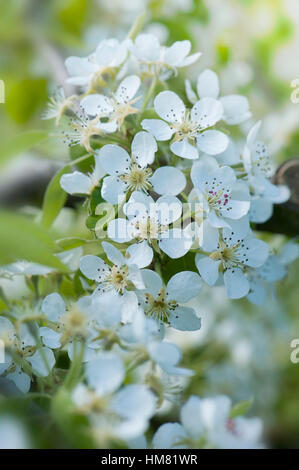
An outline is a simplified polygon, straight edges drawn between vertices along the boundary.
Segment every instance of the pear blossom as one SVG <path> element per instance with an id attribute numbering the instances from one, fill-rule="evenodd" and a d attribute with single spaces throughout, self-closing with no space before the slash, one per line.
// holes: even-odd
<path id="1" fill-rule="evenodd" d="M 148 245 L 144 242 L 136 245 L 131 245 L 127 250 L 125 256 L 115 247 L 111 244 L 107 242 L 102 242 L 102 246 L 109 261 L 113 263 L 112 267 L 106 263 L 99 257 L 91 255 L 87 255 L 82 258 L 80 264 L 81 272 L 88 278 L 96 281 L 98 285 L 94 295 L 101 295 L 106 292 L 113 291 L 117 294 L 115 301 L 118 302 L 122 317 L 123 322 L 131 321 L 131 319 L 138 307 L 138 301 L 134 289 L 143 287 L 143 282 L 140 269 L 151 263 L 152 257 L 152 251 Z"/>
<path id="2" fill-rule="evenodd" d="M 131 52 L 139 63 L 142 71 L 150 75 L 154 75 L 159 77 L 163 80 L 167 79 L 180 68 L 190 65 L 197 61 L 201 54 L 200 52 L 190 55 L 191 45 L 190 41 L 186 40 L 182 41 L 177 41 L 169 47 L 161 46 L 157 37 L 151 34 L 139 34 L 136 38 L 134 42 L 130 47 Z"/>
<path id="3" fill-rule="evenodd" d="M 128 191 L 143 191 L 147 193 L 150 189 L 160 194 L 166 194 L 177 195 L 183 190 L 186 184 L 186 179 L 183 173 L 179 169 L 168 166 L 160 167 L 153 173 L 149 165 L 153 163 L 157 149 L 156 141 L 152 135 L 144 131 L 136 134 L 132 142 L 131 152 L 131 156 L 120 146 L 108 144 L 103 147 L 98 153 L 100 160 L 102 166 L 108 175 L 104 178 L 102 188 L 102 197 L 112 204 L 118 203 Z"/>
<path id="4" fill-rule="evenodd" d="M 125 61 L 127 57 L 130 44 L 130 40 L 125 40 L 121 42 L 115 39 L 108 39 L 100 42 L 94 53 L 86 57 L 77 57 L 73 56 L 69 57 L 65 60 L 65 64 L 69 77 L 66 81 L 70 84 L 86 88 L 87 86 L 90 91 L 96 90 L 101 86 L 105 86 L 107 78 L 117 70 Z"/>
<path id="5" fill-rule="evenodd" d="M 214 98 L 219 100 L 223 107 L 223 119 L 227 124 L 232 125 L 239 124 L 250 118 L 252 114 L 249 110 L 249 104 L 247 98 L 241 95 L 236 95 L 238 94 L 224 96 L 219 98 L 220 88 L 218 77 L 216 73 L 209 69 L 205 69 L 199 76 L 197 80 L 197 87 L 196 85 L 197 95 L 193 90 L 190 82 L 187 78 L 185 81 L 185 88 L 187 97 L 192 104 L 195 104 L 197 100 L 206 97 Z"/>
<path id="6" fill-rule="evenodd" d="M 102 122 L 100 119 L 99 126 L 102 127 L 107 132 L 115 132 L 117 129 L 120 130 L 125 118 L 130 115 L 137 113 L 138 109 L 133 107 L 134 103 L 140 98 L 135 96 L 140 86 L 140 78 L 135 75 L 131 75 L 122 80 L 115 93 L 110 97 L 100 94 L 90 94 L 84 97 L 80 102 L 80 106 L 88 116 L 99 119 L 108 118 L 108 122 Z"/>
<path id="7" fill-rule="evenodd" d="M 39 333 L 45 346 L 54 349 L 60 348 L 67 345 L 69 358 L 73 359 L 74 353 L 82 347 L 84 350 L 83 362 L 88 361 L 93 355 L 93 351 L 88 348 L 89 344 L 93 339 L 94 335 L 93 329 L 95 324 L 91 307 L 91 298 L 88 296 L 81 297 L 77 302 L 67 307 L 62 297 L 57 293 L 52 293 L 45 297 L 41 308 L 47 318 L 47 326 L 43 326 L 39 328 Z M 87 342 L 87 348 L 84 347 L 84 342 Z"/>
<path id="8" fill-rule="evenodd" d="M 193 375 L 193 371 L 177 366 L 181 359 L 182 355 L 180 348 L 176 345 L 167 341 L 163 341 L 164 332 L 163 325 L 159 324 L 155 319 L 149 316 L 145 316 L 143 310 L 139 308 L 132 323 L 128 323 L 120 328 L 119 335 L 123 342 L 133 349 L 137 354 L 139 349 L 140 355 L 146 360 L 150 360 L 154 364 L 158 365 L 164 372 L 164 374 L 168 374 L 178 376 L 186 376 Z M 140 302 L 142 304 L 142 298 Z"/>
<path id="9" fill-rule="evenodd" d="M 64 88 L 59 88 L 49 100 L 47 108 L 43 113 L 41 118 L 45 120 L 54 119 L 55 117 L 56 126 L 58 126 L 60 121 L 62 117 L 66 112 L 70 110 L 75 112 L 75 100 L 78 98 L 74 95 L 67 97 L 65 95 Z"/>
<path id="10" fill-rule="evenodd" d="M 235 299 L 243 297 L 248 294 L 250 287 L 250 283 L 244 274 L 248 266 L 252 268 L 258 268 L 264 264 L 269 254 L 269 246 L 263 241 L 255 238 L 250 234 L 243 239 L 241 237 L 241 232 L 230 231 L 230 229 L 223 229 L 223 235 L 215 243 L 214 250 L 209 255 L 196 253 L 195 262 L 198 270 L 201 276 L 206 283 L 211 286 L 215 285 L 218 279 L 220 272 L 223 272 L 223 279 L 228 297 Z"/>
<path id="11" fill-rule="evenodd" d="M 165 286 L 160 277 L 156 272 L 148 269 L 143 269 L 142 275 L 145 287 L 139 294 L 139 299 L 142 307 L 146 315 L 161 324 L 165 323 L 179 330 L 186 331 L 191 331 L 200 329 L 201 325 L 201 320 L 193 309 L 185 305 L 190 300 L 198 295 L 202 286 L 201 278 L 197 273 L 190 271 L 182 271 L 174 275 Z"/>
<path id="12" fill-rule="evenodd" d="M 156 402 L 154 394 L 144 385 L 134 384 L 121 387 L 125 377 L 125 369 L 121 359 L 114 352 L 99 352 L 95 358 L 86 364 L 85 373 L 87 385 L 79 384 L 74 390 L 72 394 L 72 399 L 79 412 L 88 416 L 93 428 L 95 436 L 102 440 L 114 438 L 127 439 L 136 438 L 146 430 L 148 426 L 148 422 L 154 413 Z"/>
<path id="13" fill-rule="evenodd" d="M 106 173 L 101 164 L 99 154 L 97 150 L 94 156 L 95 164 L 94 168 L 91 174 L 87 175 L 81 172 L 77 171 L 70 173 L 62 175 L 60 179 L 60 185 L 67 193 L 72 194 L 81 194 L 90 195 L 96 187 L 100 186 L 100 182 Z"/>
<path id="14" fill-rule="evenodd" d="M 15 328 L 11 321 L 4 317 L 0 317 L 0 339 L 4 342 L 5 348 L 5 362 L 0 364 L 0 375 L 4 374 L 7 379 L 13 382 L 20 391 L 25 394 L 30 390 L 31 382 L 31 377 L 28 373 L 28 368 L 24 369 L 25 366 L 17 361 L 14 354 L 26 363 L 27 365 L 37 377 L 47 377 L 50 373 L 54 366 L 56 361 L 53 353 L 51 349 L 47 347 L 39 347 L 36 339 L 31 332 L 26 324 L 22 323 L 18 331 Z M 32 327 L 37 334 L 38 332 L 37 325 L 33 323 Z"/>
<path id="15" fill-rule="evenodd" d="M 122 218 L 115 219 L 109 222 L 107 232 L 110 239 L 119 243 L 124 243 L 135 239 L 137 243 L 131 246 L 136 248 L 141 241 L 149 248 L 152 254 L 152 246 L 156 250 L 161 250 L 172 258 L 179 258 L 188 252 L 192 244 L 192 238 L 186 231 L 179 228 L 174 228 L 170 229 L 169 225 L 179 219 L 182 211 L 182 204 L 176 197 L 167 195 L 159 197 L 156 202 L 149 196 L 139 191 L 134 191 L 131 196 L 128 202 L 124 205 L 123 210 L 128 219 Z"/>
<path id="16" fill-rule="evenodd" d="M 222 132 L 217 130 L 211 129 L 218 121 L 222 119 L 223 111 L 223 107 L 221 103 L 213 98 L 206 97 L 195 103 L 191 110 L 186 109 L 185 105 L 179 96 L 175 93 L 171 91 L 163 91 L 157 95 L 154 101 L 154 107 L 156 112 L 161 119 L 144 119 L 141 124 L 144 129 L 153 134 L 157 140 L 165 141 L 173 138 L 169 148 L 174 154 L 187 159 L 197 159 L 199 155 L 198 150 L 211 155 L 216 155 L 223 152 L 228 145 L 229 141 L 227 136 Z"/>
<path id="17" fill-rule="evenodd" d="M 211 226 L 217 228 L 230 227 L 230 220 L 236 220 L 240 219 L 246 215 L 250 207 L 250 196 L 246 184 L 238 181 L 232 168 L 228 166 L 219 166 L 215 158 L 209 157 L 193 164 L 190 175 L 195 189 L 195 194 L 197 198 L 202 204 L 203 215 L 206 216 Z"/>
<path id="18" fill-rule="evenodd" d="M 260 419 L 256 418 L 247 418 L 241 417 L 231 418 L 230 413 L 232 408 L 231 401 L 227 396 L 221 395 L 209 398 L 202 398 L 192 395 L 185 404 L 181 407 L 181 424 L 177 423 L 165 423 L 157 430 L 153 438 L 153 445 L 155 449 L 164 448 L 184 449 L 189 448 L 199 448 L 204 447 L 205 443 L 215 448 L 224 449 L 259 449 L 264 446 L 261 442 L 262 428 L 262 423 Z"/>

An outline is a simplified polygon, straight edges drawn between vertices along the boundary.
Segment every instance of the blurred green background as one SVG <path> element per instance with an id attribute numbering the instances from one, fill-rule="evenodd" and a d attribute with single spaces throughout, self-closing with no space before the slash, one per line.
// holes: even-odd
<path id="1" fill-rule="evenodd" d="M 195 80 L 199 72 L 209 66 L 219 73 L 222 94 L 239 93 L 247 95 L 255 120 L 263 119 L 263 135 L 272 157 L 278 165 L 289 158 L 299 157 L 299 132 L 298 128 L 299 104 L 291 103 L 291 81 L 299 77 L 299 1 L 295 0 L 132 0 L 128 2 L 118 0 L 0 0 L 0 78 L 5 84 L 5 102 L 0 104 L 1 147 L 0 152 L 0 204 L 39 217 L 45 186 L 53 172 L 69 159 L 69 151 L 51 122 L 41 120 L 41 113 L 45 109 L 49 94 L 65 80 L 64 58 L 70 55 L 87 55 L 101 39 L 108 37 L 124 37 L 138 14 L 146 9 L 148 14 L 145 29 L 158 35 L 161 41 L 169 44 L 176 40 L 190 39 L 194 50 L 200 50 L 203 54 L 197 64 L 183 73 L 180 92 L 184 93 L 183 84 L 184 74 Z M 187 336 L 176 334 L 176 339 L 185 349 L 185 365 L 193 368 L 198 372 L 189 385 L 186 394 L 228 393 L 235 401 L 254 397 L 252 413 L 261 416 L 265 422 L 267 441 L 270 447 L 299 447 L 299 366 L 290 362 L 290 341 L 299 336 L 298 287 L 299 266 L 297 261 L 291 268 L 288 277 L 279 284 L 277 294 L 262 308 L 252 307 L 247 301 L 227 302 L 216 293 L 203 292 L 203 330 Z M 88 236 L 80 212 L 66 206 L 53 227 L 55 236 Z M 2 280 L 0 284 L 11 299 L 30 294 L 25 283 Z M 288 238 L 279 234 L 275 237 L 265 234 L 274 250 Z M 245 136 L 250 122 L 241 126 L 241 131 Z M 165 415 L 161 413 L 157 420 L 165 421 Z"/>

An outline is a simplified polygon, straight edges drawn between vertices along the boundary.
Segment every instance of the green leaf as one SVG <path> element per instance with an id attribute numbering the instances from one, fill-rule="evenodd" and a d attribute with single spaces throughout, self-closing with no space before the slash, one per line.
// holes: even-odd
<path id="1" fill-rule="evenodd" d="M 230 416 L 228 416 L 232 419 L 238 417 L 236 416 L 241 416 L 245 414 L 246 414 L 253 402 L 253 399 L 251 398 L 248 400 L 240 402 L 233 407 L 230 413 Z"/>
<path id="2" fill-rule="evenodd" d="M 23 124 L 29 121 L 34 115 L 37 112 L 45 106 L 47 99 L 47 81 L 43 78 L 35 78 L 29 77 L 17 81 L 10 86 L 7 92 L 6 100 L 6 104 L 5 104 L 7 112 L 18 124 Z"/>
<path id="3" fill-rule="evenodd" d="M 60 179 L 63 174 L 70 172 L 70 167 L 67 165 L 61 169 L 54 175 L 49 184 L 45 193 L 43 202 L 43 206 L 42 225 L 46 228 L 50 228 L 56 218 L 64 205 L 66 200 L 67 196 L 66 192 L 61 188 L 60 183 Z"/>
<path id="4" fill-rule="evenodd" d="M 31 130 L 33 131 L 25 132 L 21 133 L 15 136 L 7 142 L 3 141 L 1 142 L 0 155 L 0 167 L 7 161 L 16 155 L 17 155 L 28 150 L 47 138 L 48 134 L 46 131 L 40 130 Z"/>
<path id="5" fill-rule="evenodd" d="M 23 216 L 14 214 L 4 210 L 0 210 L 0 264 L 5 264 L 13 262 L 20 259 L 38 263 L 51 267 L 56 268 L 64 272 L 68 270 L 65 266 L 54 254 L 56 250 L 56 245 L 54 241 L 46 231 L 34 223 Z"/>

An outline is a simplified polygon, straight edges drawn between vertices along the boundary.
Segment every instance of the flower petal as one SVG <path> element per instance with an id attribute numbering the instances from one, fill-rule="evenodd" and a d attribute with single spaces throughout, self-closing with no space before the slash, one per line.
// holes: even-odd
<path id="1" fill-rule="evenodd" d="M 172 142 L 170 146 L 171 151 L 176 155 L 181 157 L 184 158 L 194 160 L 198 158 L 198 151 L 195 145 L 190 144 L 187 138 L 184 138 L 182 141 Z"/>
<path id="2" fill-rule="evenodd" d="M 197 122 L 200 126 L 202 130 L 210 127 L 217 123 L 221 119 L 223 115 L 223 107 L 221 103 L 217 100 L 209 97 L 205 97 L 199 101 L 192 107 L 191 114 L 191 118 L 193 122 Z"/>
<path id="3" fill-rule="evenodd" d="M 153 256 L 153 251 L 146 241 L 142 241 L 142 242 L 135 244 L 134 244 L 127 248 L 126 255 L 127 264 L 132 265 L 137 265 L 140 269 L 145 267 L 149 265 L 151 263 Z"/>
<path id="4" fill-rule="evenodd" d="M 168 299 L 173 300 L 184 303 L 187 302 L 198 295 L 202 286 L 202 283 L 199 275 L 192 271 L 182 271 L 172 276 L 167 285 L 167 289 Z"/>
<path id="5" fill-rule="evenodd" d="M 87 363 L 85 369 L 87 382 L 96 392 L 100 397 L 113 392 L 118 389 L 125 377 L 125 370 L 122 361 L 116 354 L 109 352 L 101 352 L 97 354 L 96 358 Z"/>
<path id="6" fill-rule="evenodd" d="M 215 285 L 219 275 L 218 269 L 221 262 L 222 261 L 216 261 L 207 256 L 196 254 L 195 261 L 196 266 L 200 274 L 206 283 L 211 286 Z"/>
<path id="7" fill-rule="evenodd" d="M 143 168 L 150 164 L 154 161 L 155 157 L 155 153 L 158 149 L 156 141 L 154 137 L 150 133 L 142 131 L 136 134 L 132 142 L 131 151 L 132 149 L 132 155 L 137 163 Z"/>
<path id="8" fill-rule="evenodd" d="M 114 176 L 106 176 L 103 180 L 101 191 L 101 194 L 104 199 L 111 204 L 121 204 L 124 198 L 124 194 L 126 193 L 126 187 L 125 183 L 118 178 L 119 177 L 112 175 Z"/>
<path id="9" fill-rule="evenodd" d="M 129 154 L 120 146 L 111 144 L 107 144 L 99 150 L 98 154 L 100 158 L 100 162 L 102 166 L 107 173 L 111 175 L 115 175 L 124 173 L 129 166 L 131 161 Z"/>
<path id="10" fill-rule="evenodd" d="M 234 125 L 239 124 L 250 118 L 252 114 L 249 110 L 249 103 L 246 97 L 239 95 L 229 95 L 221 98 L 220 101 L 222 103 L 224 111 L 223 117 L 224 121 L 230 125 Z"/>
<path id="11" fill-rule="evenodd" d="M 93 184 L 90 177 L 80 172 L 76 171 L 68 174 L 63 174 L 60 180 L 60 184 L 63 190 L 70 194 L 90 194 Z"/>
<path id="12" fill-rule="evenodd" d="M 186 431 L 184 429 L 179 423 L 166 423 L 161 425 L 156 432 L 153 437 L 153 449 L 186 449 L 188 445 L 184 444 L 180 444 L 180 442 L 185 440 L 187 437 Z"/>
<path id="13" fill-rule="evenodd" d="M 165 166 L 157 169 L 154 173 L 150 180 L 153 186 L 154 191 L 159 194 L 166 195 L 171 195 L 175 196 L 182 192 L 186 185 L 186 179 L 184 174 L 177 168 L 169 166 Z"/>
<path id="14" fill-rule="evenodd" d="M 108 268 L 106 263 L 100 258 L 96 256 L 90 255 L 86 255 L 81 259 L 80 264 L 80 269 L 81 271 L 88 279 L 97 280 L 99 279 L 99 271 L 107 270 Z"/>
<path id="15" fill-rule="evenodd" d="M 129 241 L 132 239 L 131 234 L 130 227 L 127 220 L 123 218 L 118 218 L 120 219 L 115 219 L 110 222 L 109 222 L 107 230 L 108 237 L 114 241 L 120 243 L 124 243 Z"/>
<path id="16" fill-rule="evenodd" d="M 32 366 L 33 373 L 39 377 L 46 377 L 49 375 L 55 364 L 55 358 L 54 354 L 52 350 L 46 347 L 42 347 L 40 351 L 39 348 L 33 355 L 28 358 L 28 362 L 30 362 Z"/>
<path id="17" fill-rule="evenodd" d="M 173 134 L 173 132 L 167 123 L 159 119 L 145 119 L 141 122 L 142 128 L 146 131 L 147 131 L 153 135 L 158 141 L 166 141 L 170 139 Z"/>
<path id="18" fill-rule="evenodd" d="M 175 67 L 176 65 L 180 65 L 181 61 L 188 55 L 191 49 L 191 44 L 189 40 L 185 40 L 183 41 L 177 41 L 172 44 L 173 45 L 168 48 L 167 47 L 164 57 L 164 61 L 168 64 Z"/>
<path id="19" fill-rule="evenodd" d="M 80 107 L 84 110 L 87 115 L 92 116 L 109 116 L 113 110 L 113 106 L 110 99 L 106 96 L 99 94 L 91 94 L 83 98 L 80 102 Z"/>
<path id="20" fill-rule="evenodd" d="M 155 110 L 160 117 L 164 119 L 168 122 L 175 123 L 181 122 L 184 116 L 185 112 L 185 106 L 183 102 L 179 96 L 175 93 L 171 91 L 164 91 L 159 93 L 156 97 L 154 101 Z"/>
<path id="21" fill-rule="evenodd" d="M 194 309 L 188 307 L 184 307 L 180 306 L 175 309 L 169 316 L 169 322 L 170 326 L 178 330 L 183 331 L 193 331 L 197 330 L 201 328 L 201 318 L 197 317 L 196 313 L 195 313 Z"/>
<path id="22" fill-rule="evenodd" d="M 122 103 L 127 103 L 134 97 L 138 90 L 141 82 L 139 77 L 136 75 L 130 75 L 132 76 L 128 76 L 123 80 L 122 81 L 117 89 L 115 96 L 117 102 Z"/>
<path id="23" fill-rule="evenodd" d="M 215 130 L 208 130 L 201 133 L 197 138 L 197 145 L 200 150 L 210 155 L 216 155 L 224 152 L 228 145 L 229 141 L 228 137 L 222 132 Z"/>
<path id="24" fill-rule="evenodd" d="M 227 294 L 229 298 L 236 299 L 242 298 L 248 294 L 250 286 L 249 281 L 245 277 L 241 269 L 237 268 L 232 269 L 227 269 L 224 274 L 224 283 L 226 287 Z"/>
<path id="25" fill-rule="evenodd" d="M 176 228 L 170 230 L 166 233 L 164 238 L 162 233 L 162 238 L 159 242 L 159 246 L 163 252 L 164 252 L 171 258 L 179 258 L 183 256 L 188 252 L 191 247 L 193 242 L 192 237 L 183 230 Z"/>
<path id="26" fill-rule="evenodd" d="M 218 77 L 216 73 L 209 69 L 205 69 L 199 76 L 197 82 L 197 91 L 198 95 L 200 98 L 209 97 L 214 98 L 216 99 L 219 95 L 220 90 Z"/>
<path id="27" fill-rule="evenodd" d="M 122 253 L 115 247 L 110 243 L 106 242 L 102 242 L 102 246 L 105 252 L 108 259 L 115 265 L 121 266 L 125 264 L 126 264 L 125 258 L 124 257 Z"/>
<path id="28" fill-rule="evenodd" d="M 42 310 L 47 316 L 50 320 L 54 322 L 58 321 L 60 316 L 65 313 L 66 306 L 64 301 L 61 296 L 57 293 L 52 293 L 45 297 L 42 304 Z"/>

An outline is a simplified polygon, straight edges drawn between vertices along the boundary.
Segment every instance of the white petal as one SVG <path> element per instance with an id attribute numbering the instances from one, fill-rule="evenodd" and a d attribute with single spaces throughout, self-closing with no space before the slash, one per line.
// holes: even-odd
<path id="1" fill-rule="evenodd" d="M 201 254 L 196 254 L 195 261 L 196 266 L 200 274 L 206 283 L 211 286 L 215 285 L 219 275 L 218 269 L 221 262 L 222 261 L 216 261 L 214 260 L 209 257 L 200 255 Z"/>
<path id="2" fill-rule="evenodd" d="M 239 219 L 247 214 L 250 207 L 250 202 L 246 201 L 230 200 L 228 205 L 229 209 L 225 207 L 222 211 L 222 215 L 223 217 L 227 217 L 231 219 Z"/>
<path id="3" fill-rule="evenodd" d="M 249 103 L 246 97 L 239 95 L 230 95 L 221 98 L 220 101 L 222 103 L 224 111 L 223 118 L 228 124 L 233 125 L 239 124 L 243 122 L 251 117 L 251 113 L 249 110 Z"/>
<path id="4" fill-rule="evenodd" d="M 168 195 L 164 195 L 159 198 L 156 202 L 155 206 L 156 212 L 157 210 L 158 219 L 162 225 L 166 225 L 170 224 L 175 221 L 181 216 L 182 210 L 182 204 L 180 200 L 174 196 Z"/>
<path id="5" fill-rule="evenodd" d="M 124 194 L 126 193 L 126 187 L 125 183 L 118 178 L 119 177 L 112 175 L 114 176 L 108 176 L 104 178 L 102 183 L 101 194 L 104 199 L 111 204 L 121 204 L 124 198 Z"/>
<path id="6" fill-rule="evenodd" d="M 197 138 L 197 143 L 198 147 L 201 151 L 206 153 L 210 155 L 216 155 L 224 152 L 228 145 L 229 141 L 228 137 L 222 132 L 215 130 L 207 130 L 200 134 Z"/>
<path id="7" fill-rule="evenodd" d="M 109 352 L 99 352 L 96 358 L 86 364 L 86 378 L 88 383 L 96 392 L 100 396 L 102 396 L 113 392 L 119 388 L 125 377 L 125 372 L 123 364 L 120 358 L 116 354 Z"/>
<path id="8" fill-rule="evenodd" d="M 131 150 L 135 160 L 141 167 L 145 167 L 153 162 L 155 158 L 155 153 L 158 149 L 156 141 L 154 137 L 150 133 L 142 131 L 136 134 L 132 142 Z"/>
<path id="9" fill-rule="evenodd" d="M 151 34 L 141 34 L 136 37 L 135 42 L 131 49 L 133 53 L 137 58 L 142 59 L 146 59 L 147 61 L 154 62 L 158 60 L 160 56 L 160 44 L 156 36 Z"/>
<path id="10" fill-rule="evenodd" d="M 223 114 L 223 107 L 221 103 L 217 100 L 209 97 L 205 97 L 199 101 L 192 107 L 191 114 L 191 118 L 193 122 L 197 122 L 201 127 L 201 129 L 205 129 L 212 126 L 218 122 L 222 118 Z"/>
<path id="11" fill-rule="evenodd" d="M 190 103 L 194 104 L 196 103 L 198 99 L 195 92 L 193 91 L 190 80 L 186 79 L 185 82 L 185 92 L 187 97 L 190 102 Z"/>
<path id="12" fill-rule="evenodd" d="M 126 262 L 124 257 L 120 251 L 110 243 L 106 242 L 102 242 L 102 246 L 105 252 L 108 259 L 115 265 L 121 266 L 125 264 Z"/>
<path id="13" fill-rule="evenodd" d="M 256 198 L 258 199 L 253 199 L 250 204 L 249 217 L 251 222 L 259 223 L 263 223 L 270 219 L 273 213 L 273 203 L 270 201 L 264 198 Z"/>
<path id="14" fill-rule="evenodd" d="M 21 371 L 20 367 L 17 367 L 15 371 L 13 373 L 9 373 L 7 376 L 8 379 L 14 382 L 18 389 L 24 394 L 29 392 L 31 383 L 30 377 L 26 374 Z"/>
<path id="15" fill-rule="evenodd" d="M 93 171 L 92 176 L 93 181 L 94 181 L 98 182 L 106 173 L 102 166 L 100 161 L 99 150 L 96 150 L 95 153 L 94 157 L 95 163 L 95 167 Z"/>
<path id="16" fill-rule="evenodd" d="M 170 148 L 171 150 L 174 154 L 183 158 L 194 160 L 198 158 L 198 152 L 197 147 L 189 143 L 187 138 L 185 138 L 181 141 L 171 143 Z"/>
<path id="17" fill-rule="evenodd" d="M 135 95 L 136 94 L 141 82 L 139 77 L 135 75 L 133 75 L 126 77 L 120 84 L 115 95 L 116 100 L 120 103 L 128 103 Z"/>
<path id="18" fill-rule="evenodd" d="M 199 76 L 197 82 L 197 92 L 199 97 L 202 98 L 206 97 L 217 98 L 219 94 L 220 89 L 219 85 L 219 81 L 216 73 L 209 69 L 205 69 Z"/>
<path id="19" fill-rule="evenodd" d="M 28 358 L 28 362 L 30 362 L 32 366 L 33 373 L 40 377 L 45 377 L 49 375 L 55 364 L 55 357 L 52 350 L 46 347 L 42 347 L 40 352 L 39 348 L 32 356 Z"/>
<path id="20" fill-rule="evenodd" d="M 163 252 L 164 252 L 171 258 L 179 258 L 183 256 L 188 252 L 191 247 L 193 242 L 192 237 L 183 230 L 176 228 L 168 231 L 166 235 L 159 242 L 159 246 Z"/>
<path id="21" fill-rule="evenodd" d="M 247 296 L 247 299 L 255 305 L 264 305 L 266 298 L 266 292 L 264 287 L 261 282 L 261 280 L 257 277 L 253 279 L 250 279 L 250 288 L 249 292 Z"/>
<path id="22" fill-rule="evenodd" d="M 225 426 L 228 418 L 231 407 L 231 400 L 227 396 L 221 395 L 209 398 L 201 399 L 201 406 L 200 410 L 201 418 L 204 428 L 210 431 L 221 429 Z"/>
<path id="23" fill-rule="evenodd" d="M 186 40 L 182 41 L 177 41 L 173 43 L 171 47 L 167 48 L 166 53 L 165 51 L 164 59 L 165 63 L 166 63 L 172 66 L 180 65 L 181 61 L 188 55 L 191 49 L 191 45 L 190 41 Z"/>
<path id="24" fill-rule="evenodd" d="M 163 364 L 176 365 L 180 361 L 181 357 L 181 351 L 178 346 L 174 344 L 169 342 L 164 341 L 162 342 L 154 342 L 150 343 L 149 348 L 148 348 L 151 359 L 163 367 Z"/>
<path id="25" fill-rule="evenodd" d="M 131 265 L 137 265 L 140 269 L 144 268 L 150 264 L 152 260 L 153 256 L 153 252 L 146 241 L 142 241 L 141 243 L 134 244 L 129 247 L 126 252 L 126 259 L 128 264 Z"/>
<path id="26" fill-rule="evenodd" d="M 224 283 L 226 287 L 228 297 L 234 299 L 238 299 L 243 297 L 247 295 L 249 291 L 250 285 L 248 281 L 242 272 L 238 267 L 233 269 L 229 269 L 225 271 L 224 276 Z"/>
<path id="27" fill-rule="evenodd" d="M 183 406 L 182 406 L 180 415 L 181 417 L 181 421 L 184 427 L 188 432 L 188 434 L 196 439 L 200 438 L 200 437 L 204 431 L 204 427 L 201 418 L 201 400 L 195 396 L 191 396 Z"/>
<path id="28" fill-rule="evenodd" d="M 100 115 L 104 117 L 105 116 L 109 116 L 113 110 L 113 106 L 110 99 L 104 95 L 98 94 L 91 94 L 83 98 L 80 102 L 80 108 L 81 106 L 87 115 L 92 116 L 96 116 Z"/>
<path id="29" fill-rule="evenodd" d="M 47 316 L 50 320 L 56 322 L 59 318 L 65 311 L 66 306 L 64 301 L 61 296 L 57 293 L 52 293 L 45 297 L 42 304 L 42 310 Z"/>
<path id="30" fill-rule="evenodd" d="M 100 162 L 105 171 L 109 174 L 114 175 L 121 174 L 126 171 L 126 168 L 128 168 L 131 162 L 129 154 L 120 146 L 111 144 L 107 144 L 99 150 L 98 154 L 100 158 Z"/>
<path id="31" fill-rule="evenodd" d="M 136 313 L 138 309 L 138 300 L 136 295 L 135 292 L 131 291 L 127 291 L 122 295 L 122 299 L 123 303 L 122 306 L 121 319 L 122 323 L 126 324 L 127 323 L 132 322 Z"/>
<path id="32" fill-rule="evenodd" d="M 130 228 L 127 220 L 123 218 L 119 218 L 119 219 L 112 220 L 108 225 L 107 232 L 109 238 L 116 242 L 120 243 L 124 243 L 130 241 L 132 238 L 130 234 L 131 234 Z"/>
<path id="33" fill-rule="evenodd" d="M 81 259 L 80 264 L 80 269 L 81 271 L 88 279 L 97 280 L 99 279 L 99 271 L 106 270 L 107 270 L 107 266 L 105 262 L 100 258 L 96 256 L 90 255 L 86 255 Z"/>
<path id="34" fill-rule="evenodd" d="M 153 437 L 153 449 L 186 449 L 188 445 L 184 444 L 178 444 L 187 438 L 187 435 L 183 427 L 178 423 L 166 423 L 161 425 L 156 432 Z"/>
<path id="35" fill-rule="evenodd" d="M 168 283 L 167 286 L 168 299 L 176 300 L 183 303 L 187 302 L 198 295 L 201 288 L 202 284 L 200 277 L 197 273 L 190 271 L 181 271 L 172 277 Z"/>
<path id="36" fill-rule="evenodd" d="M 219 239 L 219 232 L 218 228 L 215 227 L 210 224 L 209 220 L 205 219 L 201 225 L 200 227 L 202 231 L 202 239 L 200 245 L 203 250 L 208 252 L 215 251 L 217 247 Z"/>
<path id="37" fill-rule="evenodd" d="M 274 255 L 269 255 L 264 264 L 258 269 L 258 274 L 264 279 L 268 282 L 275 282 L 281 279 L 286 275 L 287 271 L 285 267 L 281 262 L 278 257 Z"/>
<path id="38" fill-rule="evenodd" d="M 181 331 L 193 331 L 197 330 L 201 328 L 201 318 L 198 317 L 193 309 L 188 307 L 177 307 L 169 316 L 169 322 L 170 326 Z"/>
<path id="39" fill-rule="evenodd" d="M 87 76 L 93 73 L 96 69 L 96 65 L 89 61 L 87 57 L 82 57 L 84 58 L 79 57 L 71 56 L 65 60 L 65 66 L 69 75 L 72 76 L 79 77 L 83 76 Z"/>
<path id="40" fill-rule="evenodd" d="M 183 67 L 188 66 L 192 64 L 198 60 L 198 59 L 202 54 L 201 52 L 197 52 L 197 53 L 192 54 L 182 60 L 177 66 L 178 67 Z"/>
<path id="41" fill-rule="evenodd" d="M 156 400 L 154 395 L 145 385 L 137 384 L 131 384 L 121 389 L 112 399 L 110 408 L 121 416 L 130 419 L 139 418 L 144 419 L 148 419 L 154 414 L 156 405 Z"/>
<path id="42" fill-rule="evenodd" d="M 144 119 L 141 123 L 143 129 L 147 131 L 153 135 L 158 141 L 165 141 L 170 139 L 173 134 L 173 132 L 167 123 L 159 119 Z"/>
<path id="43" fill-rule="evenodd" d="M 153 297 L 156 297 L 161 289 L 163 285 L 162 281 L 160 277 L 156 272 L 149 269 L 144 269 L 140 272 L 142 273 L 142 277 L 145 287 L 145 289 L 144 289 L 146 293 L 150 293 Z"/>
<path id="44" fill-rule="evenodd" d="M 39 333 L 43 341 L 44 345 L 52 349 L 60 348 L 61 344 L 60 340 L 61 336 L 61 333 L 59 333 L 47 327 L 43 327 L 39 328 Z"/>
<path id="45" fill-rule="evenodd" d="M 259 267 L 264 264 L 269 254 L 269 246 L 264 241 L 254 238 L 248 240 L 246 244 L 248 249 L 243 252 L 247 254 L 248 261 L 246 261 L 246 265 L 253 267 Z"/>
<path id="46" fill-rule="evenodd" d="M 67 174 L 62 175 L 60 182 L 61 187 L 65 191 L 70 194 L 90 194 L 93 184 L 89 176 L 77 171 Z"/>
<path id="47" fill-rule="evenodd" d="M 186 185 L 186 179 L 184 174 L 177 168 L 169 166 L 165 166 L 157 169 L 154 173 L 150 180 L 153 186 L 154 191 L 159 194 L 166 195 L 171 195 L 175 196 L 182 192 Z"/>
<path id="48" fill-rule="evenodd" d="M 175 93 L 170 91 L 164 91 L 159 93 L 156 97 L 154 101 L 154 106 L 157 113 L 160 117 L 164 119 L 168 122 L 181 122 L 184 116 L 185 112 L 185 106 L 183 102 L 179 96 Z"/>

